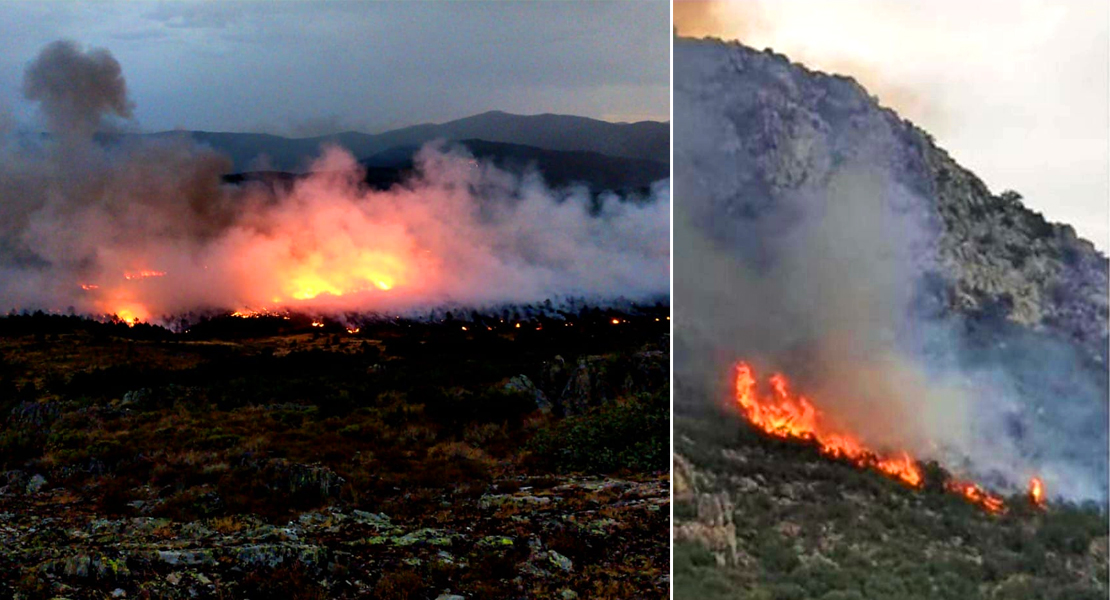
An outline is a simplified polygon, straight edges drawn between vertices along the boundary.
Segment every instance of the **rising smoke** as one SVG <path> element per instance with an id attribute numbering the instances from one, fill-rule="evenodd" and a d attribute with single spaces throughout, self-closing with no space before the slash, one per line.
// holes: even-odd
<path id="1" fill-rule="evenodd" d="M 386 192 L 366 189 L 356 160 L 340 148 L 326 148 L 312 168 L 313 174 L 288 186 L 224 185 L 220 177 L 231 168 L 228 159 L 178 136 L 155 139 L 131 137 L 109 147 L 95 142 L 93 135 L 112 119 L 130 117 L 131 105 L 119 65 L 105 49 L 84 51 L 69 41 L 48 45 L 26 70 L 24 96 L 38 104 L 51 135 L 47 141 L 6 135 L 0 172 L 0 304 L 14 310 L 39 309 L 157 320 L 195 309 L 300 309 L 316 311 L 408 312 L 450 304 L 474 307 L 572 297 L 591 299 L 644 299 L 666 296 L 669 276 L 669 197 L 665 182 L 658 183 L 647 198 L 592 197 L 583 187 L 552 191 L 537 173 L 509 174 L 444 144 L 431 144 L 418 153 L 414 175 Z"/>

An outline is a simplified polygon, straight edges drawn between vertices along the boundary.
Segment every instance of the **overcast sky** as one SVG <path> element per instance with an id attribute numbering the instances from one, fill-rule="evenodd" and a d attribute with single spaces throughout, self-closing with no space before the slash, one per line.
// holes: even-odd
<path id="1" fill-rule="evenodd" d="M 564 113 L 617 121 L 669 119 L 669 47 L 671 34 L 668 2 L 448 2 L 426 3 L 313 2 L 206 2 L 49 2 L 0 2 L 0 111 L 17 124 L 32 123 L 36 114 L 19 93 L 24 68 L 47 43 L 62 38 L 109 50 L 121 64 L 135 108 L 135 122 L 141 130 L 191 129 L 313 135 L 351 129 L 372 132 L 424 122 L 441 122 L 491 110 L 525 114 Z"/>
<path id="2" fill-rule="evenodd" d="M 681 0 L 676 7 L 675 24 L 681 34 L 738 39 L 759 49 L 769 47 L 811 67 L 854 76 L 884 103 L 930 132 L 960 163 L 976 172 L 996 193 L 1011 188 L 1023 194 L 1026 204 L 1054 221 L 1069 223 L 1105 252 L 1110 245 L 1110 110 L 1109 3 L 1104 0 L 833 0 L 741 0 L 710 4 Z"/>

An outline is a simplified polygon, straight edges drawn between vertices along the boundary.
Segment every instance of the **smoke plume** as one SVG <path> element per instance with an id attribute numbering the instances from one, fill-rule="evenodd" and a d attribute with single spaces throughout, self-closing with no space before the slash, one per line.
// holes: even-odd
<path id="1" fill-rule="evenodd" d="M 341 148 L 325 148 L 309 174 L 287 185 L 224 185 L 220 178 L 231 166 L 226 158 L 181 138 L 130 138 L 108 147 L 91 142 L 105 115 L 129 116 L 130 104 L 118 63 L 104 50 L 83 52 L 70 42 L 49 45 L 27 70 L 26 96 L 37 101 L 53 136 L 43 144 L 8 136 L 0 170 L 0 302 L 7 307 L 118 316 L 127 320 L 159 320 L 197 309 L 408 312 L 447 305 L 474 307 L 572 297 L 592 299 L 648 299 L 667 294 L 669 274 L 669 196 L 663 181 L 645 198 L 594 197 L 584 188 L 550 189 L 538 173 L 509 174 L 445 144 L 430 144 L 418 154 L 413 176 L 385 192 L 368 189 L 356 160 Z"/>
<path id="2" fill-rule="evenodd" d="M 59 40 L 47 45 L 28 67 L 23 80 L 23 93 L 26 98 L 39 103 L 50 131 L 56 135 L 88 137 L 100 127 L 104 116 L 113 115 L 130 119 L 132 106 L 127 96 L 127 89 L 120 64 L 106 49 L 93 49 L 84 51 L 73 41 Z"/>

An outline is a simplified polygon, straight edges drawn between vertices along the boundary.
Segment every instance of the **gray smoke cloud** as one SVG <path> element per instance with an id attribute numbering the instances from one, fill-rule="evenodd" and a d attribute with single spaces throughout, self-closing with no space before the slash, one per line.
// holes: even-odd
<path id="1" fill-rule="evenodd" d="M 658 182 L 646 197 L 593 196 L 584 188 L 550 189 L 537 172 L 508 173 L 445 144 L 431 144 L 419 153 L 412 178 L 384 192 L 367 188 L 355 158 L 339 147 L 324 148 L 310 175 L 283 186 L 222 184 L 229 160 L 184 138 L 130 139 L 108 147 L 91 142 L 104 115 L 127 116 L 130 104 L 117 62 L 105 51 L 82 52 L 69 42 L 48 45 L 27 71 L 27 96 L 36 99 L 54 135 L 48 141 L 6 136 L 0 173 L 0 304 L 9 309 L 38 309 L 157 321 L 191 310 L 283 310 L 408 313 L 448 305 L 473 307 L 564 299 L 653 299 L 667 295 L 669 274 L 669 195 L 666 181 Z M 64 88 L 71 76 L 77 89 Z"/>
<path id="2" fill-rule="evenodd" d="M 762 379 L 781 371 L 830 419 L 836 430 L 857 435 L 871 447 L 883 451 L 907 450 L 919 458 L 937 460 L 958 476 L 974 478 L 997 489 L 1020 491 L 1033 475 L 1043 478 L 1052 496 L 1105 501 L 1106 389 L 1098 384 L 1100 373 L 1084 363 L 1081 353 L 1067 343 L 1003 324 L 982 325 L 991 330 L 969 333 L 961 315 L 937 316 L 924 284 L 936 267 L 929 242 L 933 226 L 921 200 L 877 171 L 863 167 L 838 170 L 823 189 L 785 197 L 757 219 L 713 219 L 696 203 L 676 203 L 674 229 L 675 375 L 694 393 L 676 403 L 707 396 L 727 406 L 732 398 L 732 366 L 738 359 L 751 362 Z M 689 201 L 691 187 L 680 185 L 676 191 Z M 676 158 L 681 180 L 684 163 Z"/>
<path id="3" fill-rule="evenodd" d="M 57 135 L 87 137 L 99 129 L 105 116 L 131 117 L 132 105 L 128 98 L 127 88 L 120 65 L 107 49 L 99 48 L 84 50 L 74 41 L 60 40 L 47 45 L 26 69 L 23 81 L 23 94 L 29 100 L 39 103 L 50 131 Z"/>

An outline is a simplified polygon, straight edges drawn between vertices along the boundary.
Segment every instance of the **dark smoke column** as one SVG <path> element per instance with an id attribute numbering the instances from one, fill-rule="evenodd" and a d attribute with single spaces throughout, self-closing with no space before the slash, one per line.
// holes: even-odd
<path id="1" fill-rule="evenodd" d="M 113 114 L 126 119 L 131 117 L 133 105 L 128 99 L 127 88 L 120 65 L 107 49 L 95 48 L 84 51 L 74 41 L 60 40 L 47 45 L 26 69 L 23 82 L 23 94 L 29 100 L 39 103 L 51 133 L 69 139 L 88 139 L 100 126 L 104 116 Z"/>

